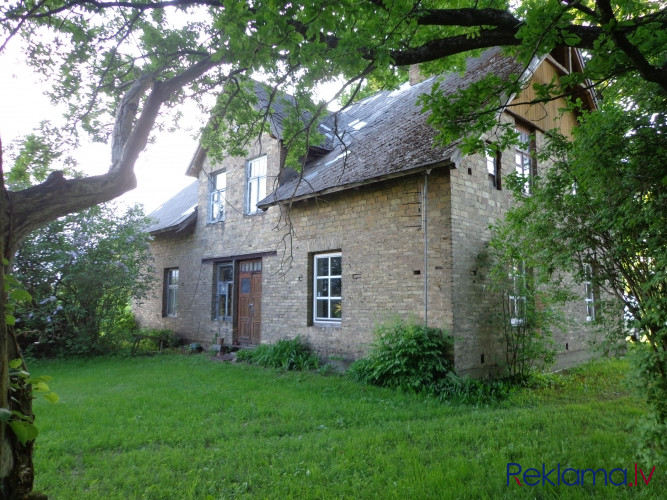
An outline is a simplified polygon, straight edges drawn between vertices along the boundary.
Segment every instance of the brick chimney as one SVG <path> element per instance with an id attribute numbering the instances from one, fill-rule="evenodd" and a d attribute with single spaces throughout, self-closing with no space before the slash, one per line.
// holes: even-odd
<path id="1" fill-rule="evenodd" d="M 421 82 L 426 79 L 421 73 L 418 64 L 414 64 L 409 66 L 409 84 L 412 86 L 416 84 Z"/>

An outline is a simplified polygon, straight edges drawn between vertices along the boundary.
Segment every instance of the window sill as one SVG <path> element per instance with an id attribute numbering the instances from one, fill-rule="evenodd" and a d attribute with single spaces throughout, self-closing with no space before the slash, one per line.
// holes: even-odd
<path id="1" fill-rule="evenodd" d="M 322 327 L 340 327 L 342 323 L 342 320 L 337 320 L 327 321 L 321 320 L 317 320 L 313 322 L 311 326 Z"/>

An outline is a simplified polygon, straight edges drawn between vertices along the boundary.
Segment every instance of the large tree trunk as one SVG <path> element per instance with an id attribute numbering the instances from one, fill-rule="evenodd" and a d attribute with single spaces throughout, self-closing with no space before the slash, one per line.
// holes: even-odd
<path id="1" fill-rule="evenodd" d="M 205 57 L 179 74 L 159 83 L 151 74 L 140 77 L 128 91 L 120 102 L 116 114 L 111 147 L 111 163 L 107 174 L 75 179 L 65 179 L 61 172 L 55 172 L 43 183 L 22 191 L 10 192 L 5 188 L 2 160 L 2 145 L 0 141 L 0 255 L 10 263 L 22 240 L 31 232 L 60 216 L 79 211 L 115 198 L 135 187 L 134 164 L 146 145 L 162 105 L 184 86 L 213 68 L 225 63 L 224 58 Z M 7 423 L 0 422 L 0 499 L 44 498 L 43 494 L 31 494 L 34 474 L 32 461 L 33 441 L 22 446 Z M 12 330 L 8 328 L 5 313 L 7 295 L 4 291 L 4 277 L 10 266 L 0 263 L 0 408 L 22 411 L 24 415 L 32 417 L 31 395 L 29 387 L 12 395 L 17 401 L 10 399 L 9 361 L 22 357 Z"/>

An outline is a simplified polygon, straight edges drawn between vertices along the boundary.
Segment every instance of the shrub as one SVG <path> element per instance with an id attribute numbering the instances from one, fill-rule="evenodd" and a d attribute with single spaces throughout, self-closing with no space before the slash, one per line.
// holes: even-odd
<path id="1" fill-rule="evenodd" d="M 274 344 L 263 344 L 258 346 L 253 350 L 242 350 L 237 353 L 237 360 L 266 367 L 277 368 L 288 371 L 289 370 L 300 371 L 317 369 L 319 366 L 319 357 L 311 350 L 306 341 L 299 336 L 293 339 L 284 339 L 280 340 Z"/>
<path id="2" fill-rule="evenodd" d="M 376 338 L 367 358 L 359 360 L 352 364 L 348 372 L 355 380 L 374 385 L 399 389 L 409 392 L 432 392 L 435 388 L 435 383 L 448 375 L 452 370 L 451 356 L 452 346 L 451 338 L 447 337 L 442 330 L 434 328 L 426 328 L 413 322 L 406 322 L 400 318 L 390 323 L 378 326 L 374 333 Z"/>

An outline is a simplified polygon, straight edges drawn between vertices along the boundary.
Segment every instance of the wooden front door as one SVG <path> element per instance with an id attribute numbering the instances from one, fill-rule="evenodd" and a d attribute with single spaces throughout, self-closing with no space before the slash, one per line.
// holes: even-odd
<path id="1" fill-rule="evenodd" d="M 261 340 L 261 301 L 262 279 L 262 261 L 259 260 L 241 262 L 239 268 L 238 318 L 238 339 L 241 344 L 260 344 Z"/>

